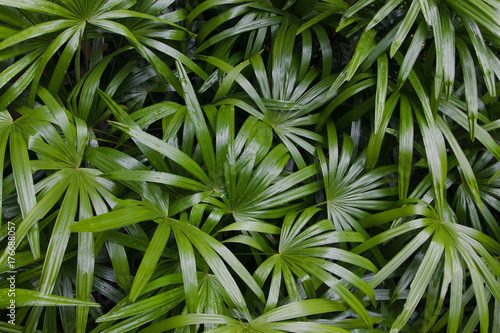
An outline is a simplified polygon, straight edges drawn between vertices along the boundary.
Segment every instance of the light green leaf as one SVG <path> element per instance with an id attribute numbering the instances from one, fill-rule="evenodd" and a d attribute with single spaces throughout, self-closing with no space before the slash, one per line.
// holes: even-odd
<path id="1" fill-rule="evenodd" d="M 5 309 L 11 305 L 11 300 L 15 300 L 15 306 L 18 307 L 37 306 L 41 307 L 48 306 L 83 306 L 100 307 L 99 303 L 85 301 L 54 295 L 49 295 L 36 291 L 19 288 L 15 288 L 15 296 L 9 296 L 9 289 L 0 289 L 0 308 Z"/>
<path id="2" fill-rule="evenodd" d="M 92 217 L 73 224 L 68 227 L 71 232 L 95 232 L 108 230 L 130 225 L 141 221 L 152 220 L 162 217 L 161 213 L 146 206 L 137 206 L 133 207 L 118 209 L 108 213 Z"/>
<path id="3" fill-rule="evenodd" d="M 154 273 L 156 266 L 161 255 L 169 238 L 170 232 L 170 224 L 168 219 L 163 219 L 160 223 L 143 257 L 136 274 L 128 297 L 130 301 L 134 302 L 141 293 L 144 287 Z"/>

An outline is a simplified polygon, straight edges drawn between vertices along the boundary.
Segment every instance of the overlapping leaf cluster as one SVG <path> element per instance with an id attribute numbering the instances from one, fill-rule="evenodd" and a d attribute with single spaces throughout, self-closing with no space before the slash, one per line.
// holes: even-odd
<path id="1" fill-rule="evenodd" d="M 429 332 L 500 332 L 500 148 L 498 135 L 500 107 L 500 3 L 496 0 L 345 0 L 200 0 L 0 0 L 0 140 L 1 274 L 16 270 L 16 325 L 8 324 L 7 310 L 1 311 L 0 331 L 11 332 Z M 0 280 L 0 305 L 3 310 L 10 304 L 8 279 Z M 7 244 L 15 241 L 15 256 Z"/>

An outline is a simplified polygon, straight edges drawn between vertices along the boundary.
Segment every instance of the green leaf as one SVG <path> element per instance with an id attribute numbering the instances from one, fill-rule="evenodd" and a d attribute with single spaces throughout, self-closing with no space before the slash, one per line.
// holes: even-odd
<path id="1" fill-rule="evenodd" d="M 78 239 L 78 252 L 77 257 L 78 259 L 76 275 L 76 297 L 86 301 L 90 301 L 90 297 L 92 290 L 93 275 L 95 262 L 94 237 L 92 233 L 80 233 Z M 93 215 L 93 210 L 89 196 L 86 192 L 87 189 L 91 197 L 95 200 L 99 197 L 95 190 L 83 185 L 80 189 L 79 198 L 79 219 L 83 219 Z M 89 314 L 89 308 L 87 307 L 76 308 L 77 333 L 85 333 L 87 326 L 87 318 Z M 96 211 L 100 214 L 100 210 L 96 204 Z"/>
<path id="2" fill-rule="evenodd" d="M 467 104 L 467 108 L 469 123 L 469 128 L 470 136 L 472 140 L 475 138 L 475 130 L 477 125 L 478 109 L 478 96 L 476 75 L 476 71 L 473 59 L 466 45 L 461 39 L 457 39 L 456 42 L 457 49 L 459 54 L 463 73 L 464 77 L 465 95 Z"/>
<path id="3" fill-rule="evenodd" d="M 158 322 L 138 332 L 141 333 L 150 333 L 163 332 L 179 327 L 198 324 L 211 324 L 235 325 L 239 326 L 240 322 L 237 320 L 227 316 L 222 315 L 208 314 L 183 314 L 165 319 Z"/>
<path id="4" fill-rule="evenodd" d="M 263 293 L 261 289 L 238 259 L 224 246 L 223 246 L 216 240 L 210 236 L 190 225 L 182 225 L 183 232 L 190 240 L 211 267 L 227 291 L 233 301 L 246 316 L 249 315 L 247 307 L 239 289 L 234 280 L 230 275 L 226 267 L 222 262 L 218 255 L 223 257 L 233 269 L 261 300 L 263 300 Z"/>
<path id="5" fill-rule="evenodd" d="M 127 113 L 122 109 L 105 93 L 100 90 L 97 91 L 115 117 L 121 122 L 135 129 L 140 130 L 139 126 L 135 123 Z M 146 156 L 159 170 L 164 171 L 169 171 L 162 157 L 158 152 L 139 141 L 137 141 L 138 147 L 143 151 Z"/>
<path id="6" fill-rule="evenodd" d="M 129 293 L 131 288 L 131 277 L 128 257 L 126 252 L 124 246 L 111 242 L 106 242 L 106 248 L 113 267 L 113 269 L 116 280 L 117 285 L 123 289 L 127 293 Z"/>
<path id="7" fill-rule="evenodd" d="M 348 65 L 337 78 L 336 80 L 330 88 L 326 96 L 331 96 L 342 84 L 343 82 L 348 81 L 353 77 L 357 70 L 365 59 L 368 56 L 375 46 L 375 41 L 376 31 L 373 29 L 369 30 L 365 30 L 362 34 L 359 40 L 351 60 Z"/>
<path id="8" fill-rule="evenodd" d="M 249 96 L 257 105 L 261 111 L 265 114 L 267 109 L 260 96 L 250 82 L 240 73 L 236 77 L 236 81 L 246 92 Z M 233 66 L 216 57 L 212 56 L 199 56 L 197 57 L 217 67 L 223 71 L 227 73 L 231 72 L 233 70 Z M 232 104 L 225 100 L 223 104 Z M 258 114 L 254 114 L 258 118 L 262 117 Z M 240 104 L 242 102 L 239 100 L 236 101 Z"/>
<path id="9" fill-rule="evenodd" d="M 93 19 L 88 22 L 113 33 L 120 35 L 125 37 L 136 50 L 152 65 L 156 72 L 164 76 L 176 91 L 183 95 L 182 88 L 178 80 L 167 65 L 157 56 L 150 50 L 140 43 L 138 40 L 128 28 L 118 23 L 107 20 L 93 20 Z"/>
<path id="10" fill-rule="evenodd" d="M 26 0 L 20 1 L 6 0 L 2 0 L 2 6 L 8 6 L 33 11 L 46 14 L 60 16 L 70 18 L 76 18 L 74 13 L 72 13 L 65 8 L 55 3 L 49 1 L 43 0 Z"/>
<path id="11" fill-rule="evenodd" d="M 492 69 L 489 55 L 487 51 L 487 47 L 478 25 L 476 21 L 472 20 L 468 15 L 461 15 L 462 20 L 466 28 L 477 55 L 483 74 L 488 91 L 491 96 L 495 96 L 495 92 L 496 90 L 495 86 L 494 73 Z"/>
<path id="12" fill-rule="evenodd" d="M 32 174 L 30 168 L 29 157 L 25 140 L 19 128 L 13 127 L 11 132 L 10 143 L 11 161 L 18 200 L 21 210 L 22 216 L 26 217 L 36 204 L 37 200 L 36 201 L 35 191 Z M 41 257 L 40 250 L 38 225 L 34 224 L 29 234 L 29 239 L 34 259 Z"/>
<path id="13" fill-rule="evenodd" d="M 305 333 L 313 331 L 316 332 L 326 332 L 345 333 L 350 332 L 344 329 L 325 324 L 300 322 L 275 322 L 271 323 L 268 323 L 252 326 L 267 332 L 298 332 Z"/>
<path id="14" fill-rule="evenodd" d="M 376 93 L 375 116 L 375 133 L 379 132 L 381 127 L 383 117 L 384 109 L 387 93 L 388 71 L 388 61 L 387 56 L 384 54 L 377 59 L 377 88 Z"/>
<path id="15" fill-rule="evenodd" d="M 17 227 L 16 234 L 15 233 L 16 242 L 15 247 L 17 247 L 26 235 L 30 229 L 36 222 L 44 217 L 58 201 L 61 197 L 69 184 L 63 181 L 59 181 L 48 191 L 45 194 L 37 203 L 34 207 L 21 222 Z M 0 258 L 0 265 L 5 264 L 7 261 L 9 252 L 7 248 Z M 63 171 L 54 176 L 65 176 Z"/>
<path id="16" fill-rule="evenodd" d="M 371 133 L 370 139 L 367 150 L 366 167 L 367 170 L 371 170 L 376 164 L 380 155 L 380 151 L 387 127 L 393 112 L 400 97 L 399 93 L 395 92 L 389 98 L 387 102 L 383 103 L 383 110 L 381 110 L 381 113 L 377 113 L 379 122 L 375 124 L 375 130 Z"/>
<path id="17" fill-rule="evenodd" d="M 236 222 L 229 225 L 217 231 L 217 233 L 223 232 L 240 230 L 249 231 L 253 231 L 265 233 L 275 234 L 279 234 L 281 230 L 280 228 L 268 223 L 260 222 L 247 221 L 245 222 Z"/>
<path id="18" fill-rule="evenodd" d="M 415 309 L 423 295 L 432 276 L 441 258 L 444 248 L 444 244 L 439 240 L 435 240 L 433 239 L 426 253 L 410 287 L 410 292 L 402 312 L 400 313 L 391 327 L 391 332 L 399 332 L 406 323 Z"/>
<path id="19" fill-rule="evenodd" d="M 381 283 L 395 270 L 399 267 L 419 248 L 426 242 L 435 230 L 435 226 L 430 225 L 420 232 L 381 269 L 372 278 L 368 283 L 372 288 L 376 288 Z M 365 249 L 373 246 L 382 242 L 385 242 L 399 235 L 412 230 L 423 227 L 424 227 L 430 223 L 428 221 L 420 220 L 416 220 L 397 227 L 392 230 L 384 232 L 368 240 L 353 250 L 353 252 L 358 253 L 362 252 Z"/>
<path id="20" fill-rule="evenodd" d="M 420 111 L 414 107 L 418 122 L 423 135 L 427 160 L 428 161 L 433 182 L 437 211 L 440 216 L 443 216 L 445 209 L 445 191 L 446 187 L 445 184 L 447 173 L 447 152 L 444 143 L 443 135 L 434 122 L 434 121 L 427 123 Z"/>
<path id="21" fill-rule="evenodd" d="M 388 0 L 384 5 L 375 15 L 366 28 L 366 30 L 368 30 L 372 28 L 376 25 L 381 21 L 399 5 L 402 1 L 403 0 Z"/>
<path id="22" fill-rule="evenodd" d="M 198 309 L 198 281 L 196 271 L 197 271 L 196 262 L 193 246 L 187 237 L 183 233 L 183 232 L 174 226 L 173 229 L 178 248 L 184 288 L 185 293 L 186 305 L 188 313 L 195 313 Z"/>
<path id="23" fill-rule="evenodd" d="M 261 322 L 277 322 L 315 314 L 345 310 L 344 306 L 338 302 L 325 299 L 313 299 L 309 300 L 305 300 L 288 304 L 272 310 L 256 318 L 253 322 L 257 324 Z"/>
<path id="24" fill-rule="evenodd" d="M 204 191 L 211 190 L 204 185 L 198 182 L 185 177 L 179 176 L 172 174 L 162 172 L 152 171 L 146 171 L 132 170 L 130 171 L 114 171 L 101 175 L 104 177 L 117 180 L 136 181 L 144 181 L 164 184 L 173 186 L 185 189 L 197 191 Z"/>
<path id="25" fill-rule="evenodd" d="M 16 288 L 15 291 L 15 296 L 10 296 L 9 293 L 12 294 L 8 289 L 0 289 L 0 308 L 5 309 L 11 305 L 11 300 L 15 300 L 15 307 L 39 306 L 41 307 L 48 306 L 83 306 L 100 307 L 98 303 L 79 300 L 66 297 L 45 294 L 41 292 L 26 289 Z"/>
<path id="26" fill-rule="evenodd" d="M 170 224 L 168 219 L 163 219 L 160 223 L 143 257 L 134 279 L 128 298 L 133 303 L 141 293 L 144 287 L 154 273 L 156 266 L 169 238 L 170 232 Z"/>
<path id="27" fill-rule="evenodd" d="M 445 98 L 448 103 L 451 96 L 455 79 L 455 32 L 452 20 L 451 14 L 446 6 L 441 6 L 439 7 L 442 18 L 441 22 L 442 24 L 442 33 L 443 71 L 444 80 L 445 88 Z"/>
<path id="28" fill-rule="evenodd" d="M 169 158 L 185 168 L 187 171 L 207 185 L 210 184 L 210 180 L 200 166 L 186 154 L 176 148 L 161 140 L 156 138 L 153 136 L 135 128 L 118 123 L 110 122 L 116 127 L 128 134 L 139 142 L 155 150 Z"/>
<path id="29" fill-rule="evenodd" d="M 138 314 L 141 314 L 149 310 L 151 310 L 157 307 L 164 306 L 168 308 L 171 308 L 178 304 L 183 298 L 183 292 L 182 287 L 178 287 L 165 292 L 161 293 L 129 305 L 124 306 L 115 310 L 111 311 L 107 314 L 98 318 L 96 321 L 99 322 L 114 320 L 123 318 Z"/>
<path id="30" fill-rule="evenodd" d="M 422 51 L 423 45 L 427 36 L 428 28 L 423 20 L 418 26 L 418 27 L 414 34 L 406 55 L 403 62 L 401 63 L 401 67 L 398 73 L 398 87 L 402 87 L 402 86 L 407 79 L 410 74 L 421 51 Z"/>
<path id="31" fill-rule="evenodd" d="M 197 54 L 205 50 L 211 46 L 231 37 L 237 36 L 240 34 L 257 29 L 276 25 L 280 23 L 284 19 L 280 16 L 274 16 L 270 17 L 258 19 L 251 22 L 239 24 L 231 28 L 225 30 L 210 38 L 201 45 L 196 49 L 195 54 Z"/>
<path id="32" fill-rule="evenodd" d="M 476 177 L 472 168 L 466 156 L 452 132 L 444 120 L 438 116 L 437 121 L 438 128 L 441 130 L 452 149 L 454 153 L 454 155 L 457 159 L 466 182 L 469 188 L 476 200 L 477 203 L 481 208 L 482 204 L 481 197 L 477 182 Z"/>
<path id="33" fill-rule="evenodd" d="M 138 222 L 156 219 L 162 217 L 161 213 L 146 206 L 136 206 L 127 208 L 118 209 L 108 213 L 92 217 L 73 224 L 68 227 L 71 232 L 96 232 L 108 230 L 130 225 Z"/>
<path id="34" fill-rule="evenodd" d="M 53 114 L 58 124 L 61 128 L 68 143 L 69 142 L 75 142 L 76 139 L 75 136 L 74 128 L 71 126 L 69 112 L 66 111 L 46 89 L 40 86 L 38 89 L 37 93 L 40 97 L 46 104 L 50 110 Z M 76 150 L 74 144 L 68 144 L 69 151 L 71 155 L 67 156 L 72 160 L 76 167 L 78 167 L 79 163 Z"/>
<path id="35" fill-rule="evenodd" d="M 412 2 L 402 22 L 397 31 L 396 35 L 393 40 L 391 45 L 390 52 L 390 56 L 392 59 L 406 38 L 411 28 L 414 24 L 417 17 L 420 11 L 420 6 L 418 1 L 412 1 Z"/>
<path id="36" fill-rule="evenodd" d="M 412 167 L 414 138 L 413 115 L 410 104 L 406 96 L 402 95 L 400 98 L 400 116 L 399 139 L 398 177 L 399 200 L 406 199 L 410 185 L 411 171 Z"/>
<path id="37" fill-rule="evenodd" d="M 69 183 L 69 185 L 58 213 L 48 247 L 46 251 L 46 256 L 41 275 L 39 285 L 39 291 L 42 293 L 48 294 L 52 293 L 63 260 L 70 234 L 69 226 L 75 221 L 78 206 L 73 203 L 78 202 L 78 189 L 80 181 L 75 173 L 66 179 Z"/>
<path id="38" fill-rule="evenodd" d="M 350 18 L 359 11 L 373 3 L 376 0 L 362 0 L 357 2 L 348 9 L 345 12 L 342 18 L 341 22 L 346 20 L 349 18 Z"/>
<path id="39" fill-rule="evenodd" d="M 216 167 L 214 151 L 211 136 L 206 125 L 205 119 L 197 98 L 196 94 L 190 82 L 186 72 L 181 63 L 177 60 L 176 64 L 179 76 L 184 93 L 184 97 L 190 117 L 194 127 L 202 155 L 208 170 L 209 175 L 213 177 L 216 173 Z"/>

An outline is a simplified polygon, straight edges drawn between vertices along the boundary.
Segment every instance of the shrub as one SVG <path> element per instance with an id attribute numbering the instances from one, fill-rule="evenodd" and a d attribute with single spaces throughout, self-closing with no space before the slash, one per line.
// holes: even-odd
<path id="1" fill-rule="evenodd" d="M 387 332 L 500 332 L 500 228 L 497 221 L 500 210 L 499 86 L 500 4 L 497 0 L 359 0 L 271 0 L 183 1 L 165 0 L 1 0 L 0 5 L 0 166 L 1 240 L 0 270 L 5 278 L 0 281 L 1 332 Z"/>

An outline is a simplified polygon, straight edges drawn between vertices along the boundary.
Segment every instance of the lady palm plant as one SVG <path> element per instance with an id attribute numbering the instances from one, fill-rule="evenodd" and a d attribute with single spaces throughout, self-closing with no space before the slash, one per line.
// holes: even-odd
<path id="1" fill-rule="evenodd" d="M 433 0 L 286 1 L 74 0 L 0 0 L 0 179 L 1 235 L 0 332 L 389 332 L 500 332 L 500 269 L 499 186 L 500 167 L 498 80 L 500 76 L 500 3 L 496 0 L 437 1 Z"/>

